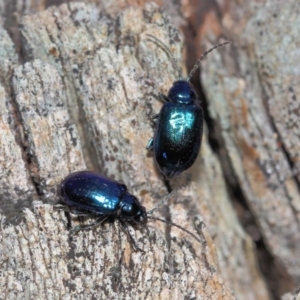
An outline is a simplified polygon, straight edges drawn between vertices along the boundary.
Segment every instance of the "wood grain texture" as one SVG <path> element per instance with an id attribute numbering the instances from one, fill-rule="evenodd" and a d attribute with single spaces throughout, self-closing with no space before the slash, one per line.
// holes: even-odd
<path id="1" fill-rule="evenodd" d="M 96 6 L 79 3 L 71 3 L 56 7 L 51 7 L 37 14 L 26 16 L 22 19 L 21 29 L 23 58 L 28 62 L 14 69 L 11 84 L 14 106 L 17 112 L 16 119 L 22 128 L 21 143 L 27 146 L 22 151 L 38 198 L 48 203 L 55 202 L 55 187 L 65 175 L 72 171 L 84 169 L 88 166 L 127 184 L 130 191 L 140 198 L 143 204 L 150 210 L 168 193 L 165 183 L 155 168 L 152 155 L 147 153 L 145 147 L 153 132 L 149 117 L 162 106 L 155 98 L 158 92 L 171 84 L 174 79 L 173 68 L 166 54 L 154 44 L 147 40 L 146 33 L 153 34 L 166 42 L 176 57 L 180 57 L 181 41 L 179 33 L 156 5 L 148 4 L 142 9 L 130 7 L 114 17 L 99 11 Z M 134 252 L 126 237 L 116 223 L 108 223 L 94 230 L 79 233 L 70 240 L 65 213 L 53 211 L 52 205 L 33 202 L 31 208 L 24 211 L 25 219 L 16 226 L 2 226 L 0 251 L 3 272 L 0 281 L 2 297 L 8 299 L 106 299 L 171 299 L 196 298 L 233 299 L 231 292 L 221 278 L 214 243 L 197 207 L 195 191 L 183 185 L 170 200 L 160 217 L 168 219 L 199 235 L 199 242 L 178 228 L 157 222 L 149 222 L 147 227 L 132 229 L 133 235 L 146 254 Z M 76 224 L 77 218 L 72 218 L 72 225 Z"/>
<path id="2" fill-rule="evenodd" d="M 6 259 L 2 263 L 2 273 L 0 278 L 1 296 L 6 299 L 40 299 L 44 298 L 55 299 L 122 299 L 128 297 L 132 299 L 174 299 L 207 297 L 211 299 L 232 299 L 219 277 L 211 250 L 212 241 L 205 228 L 198 227 L 202 243 L 196 243 L 188 237 L 184 237 L 172 230 L 169 232 L 170 240 L 166 242 L 165 235 L 152 225 L 139 231 L 135 231 L 134 235 L 137 240 L 147 252 L 145 254 L 133 252 L 123 232 L 119 231 L 120 227 L 113 224 L 106 224 L 101 228 L 81 233 L 70 241 L 64 213 L 53 212 L 52 206 L 35 204 L 34 212 L 27 209 L 24 213 L 26 221 L 15 227 L 11 226 L 2 231 L 2 241 L 0 247 L 1 256 L 5 255 Z"/>
<path id="3" fill-rule="evenodd" d="M 295 292 L 291 293 L 287 293 L 282 296 L 282 300 L 298 300 L 300 299 L 300 295 L 299 290 L 298 288 Z"/>
<path id="4" fill-rule="evenodd" d="M 299 68 L 297 46 L 299 40 L 298 13 L 300 6 L 292 1 L 283 2 L 277 1 L 267 1 L 248 7 L 248 14 L 241 18 L 234 19 L 245 7 L 224 6 L 223 32 L 232 31 L 234 39 L 230 54 L 222 57 L 215 55 L 210 58 L 215 62 L 204 63 L 202 79 L 209 103 L 209 112 L 215 123 L 226 151 L 226 158 L 233 170 L 234 176 L 257 223 L 264 241 L 282 275 L 277 287 L 279 293 L 295 288 L 300 284 L 299 277 L 300 272 L 299 259 L 300 250 L 299 211 L 300 200 L 299 189 L 299 175 L 297 177 L 298 161 L 295 149 L 299 149 L 298 128 L 297 122 L 299 101 L 297 100 L 298 76 Z M 207 32 L 207 36 L 212 41 L 214 33 Z"/>
<path id="5" fill-rule="evenodd" d="M 299 114 L 298 83 L 299 5 L 294 1 L 179 1 L 156 1 L 165 11 L 148 1 L 87 1 L 91 4 L 56 1 L 0 1 L 0 71 L 0 207 L 2 215 L 0 237 L 0 298 L 11 299 L 124 299 L 218 299 L 297 299 L 297 292 L 292 292 L 299 284 L 299 200 Z M 156 98 L 158 92 L 166 93 L 177 76 L 168 57 L 159 47 L 147 39 L 147 32 L 165 43 L 179 62 L 184 61 L 187 50 L 187 65 L 191 66 L 204 50 L 226 38 L 233 44 L 213 52 L 202 65 L 201 80 L 206 96 L 206 116 L 208 123 L 199 157 L 192 168 L 167 184 L 156 169 L 152 155 L 144 149 L 153 132 L 149 118 L 162 107 Z M 201 243 L 178 229 L 158 222 L 149 222 L 148 227 L 131 229 L 137 241 L 147 254 L 135 253 L 119 225 L 108 223 L 92 231 L 82 232 L 70 239 L 67 229 L 67 219 L 64 213 L 53 211 L 52 204 L 56 202 L 56 186 L 67 173 L 88 168 L 97 171 L 125 183 L 130 191 L 138 197 L 149 211 L 172 189 L 178 190 L 156 215 L 170 220 L 197 234 Z M 25 206 L 23 221 L 7 226 Z M 186 40 L 183 45 L 183 37 L 173 25 L 182 26 Z M 264 256 L 260 251 L 260 244 L 264 245 Z M 72 218 L 73 225 L 79 221 Z"/>
<path id="6" fill-rule="evenodd" d="M 36 191 L 30 176 L 23 150 L 21 139 L 22 132 L 15 108 L 14 102 L 11 96 L 11 92 L 10 80 L 13 69 L 18 65 L 18 57 L 15 50 L 15 47 L 5 29 L 1 28 L 0 31 L 1 40 L 0 51 L 0 66 L 1 70 L 0 81 L 0 117 L 1 115 L 0 124 L 0 153 L 0 183 L 1 195 L 0 202 L 1 212 L 5 212 L 8 217 L 13 217 L 17 209 L 23 207 L 30 205 L 32 199 L 36 197 Z"/>

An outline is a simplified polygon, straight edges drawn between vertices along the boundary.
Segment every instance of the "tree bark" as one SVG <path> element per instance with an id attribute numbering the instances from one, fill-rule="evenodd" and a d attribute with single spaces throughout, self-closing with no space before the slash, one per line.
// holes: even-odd
<path id="1" fill-rule="evenodd" d="M 299 128 L 297 123 L 299 116 L 299 101 L 297 97 L 299 86 L 299 57 L 298 53 L 299 37 L 299 5 L 292 1 L 260 1 L 255 5 L 245 1 L 243 9 L 230 5 L 221 7 L 224 11 L 222 32 L 231 32 L 234 42 L 231 48 L 231 55 L 221 58 L 217 55 L 212 55 L 210 62 L 204 62 L 202 80 L 209 103 L 209 112 L 215 126 L 218 138 L 225 150 L 222 161 L 226 161 L 222 168 L 233 185 L 237 186 L 259 229 L 259 236 L 254 239 L 263 241 L 273 261 L 272 266 L 262 259 L 265 275 L 273 280 L 277 275 L 276 284 L 272 284 L 273 293 L 280 295 L 300 285 L 300 241 L 299 218 L 300 199 L 299 190 Z M 211 32 L 210 41 L 216 33 Z"/>
<path id="2" fill-rule="evenodd" d="M 131 192 L 138 196 L 149 210 L 168 193 L 164 181 L 155 169 L 152 156 L 147 153 L 145 146 L 153 133 L 148 117 L 161 106 L 154 98 L 161 85 L 169 86 L 174 78 L 171 66 L 166 55 L 146 38 L 146 32 L 170 40 L 178 57 L 180 52 L 179 33 L 155 5 L 146 5 L 144 9 L 130 8 L 117 16 L 113 17 L 101 12 L 93 5 L 73 3 L 48 9 L 37 14 L 23 17 L 21 28 L 23 58 L 28 62 L 13 68 L 10 100 L 12 108 L 5 110 L 7 114 L 3 120 L 7 134 L 15 135 L 14 146 L 20 153 L 17 165 L 23 166 L 25 174 L 22 179 L 33 188 L 25 190 L 30 196 L 21 191 L 19 196 L 7 193 L 6 198 L 1 199 L 5 204 L 13 195 L 16 202 L 8 207 L 3 206 L 3 213 L 16 212 L 15 207 L 24 203 L 22 197 L 42 200 L 47 204 L 57 201 L 56 186 L 68 173 L 89 167 L 126 184 Z M 232 295 L 223 283 L 219 273 L 212 240 L 197 211 L 189 212 L 193 205 L 192 192 L 185 196 L 179 191 L 165 211 L 171 220 L 191 231 L 198 233 L 199 241 L 177 228 L 149 222 L 147 227 L 136 228 L 133 234 L 146 254 L 135 252 L 117 225 L 109 223 L 94 230 L 81 232 L 76 236 L 70 237 L 64 212 L 53 212 L 53 205 L 31 202 L 34 210 L 24 209 L 25 220 L 14 226 L 2 227 L 1 256 L 3 275 L 1 282 L 1 297 L 8 299 L 42 299 L 91 298 L 110 299 L 170 299 L 195 298 L 203 297 L 231 299 Z M 17 191 L 20 183 L 16 176 L 18 169 L 12 169 L 8 190 Z M 7 162 L 11 151 L 6 151 L 3 163 Z M 10 126 L 9 118 L 14 118 L 15 127 Z M 156 75 L 168 72 L 164 79 Z M 183 201 L 191 202 L 186 208 Z M 2 170 L 7 170 L 7 166 L 3 165 Z M 3 185 L 7 184 L 3 175 Z"/>
<path id="3" fill-rule="evenodd" d="M 299 5 L 287 0 L 283 5 L 279 0 L 234 4 L 229 1 L 174 4 L 168 1 L 154 3 L 113 1 L 89 1 L 94 3 L 68 3 L 47 8 L 50 3 L 25 1 L 26 5 L 0 3 L 2 21 L 0 51 L 1 108 L 0 131 L 0 206 L 1 210 L 0 273 L 0 299 L 230 299 L 273 299 L 291 291 L 299 285 L 299 179 L 297 175 L 299 138 L 296 124 L 299 102 L 297 98 L 297 27 L 282 20 L 291 17 L 297 25 Z M 174 24 L 181 26 L 186 37 L 188 54 L 187 65 L 193 64 L 203 51 L 222 40 L 231 40 L 232 44 L 210 54 L 202 65 L 201 80 L 206 97 L 203 101 L 208 128 L 205 132 L 200 155 L 192 168 L 170 182 L 165 181 L 156 168 L 152 154 L 144 148 L 154 133 L 149 117 L 158 112 L 162 104 L 156 99 L 159 92 L 167 93 L 177 75 L 167 54 L 146 36 L 152 34 L 165 43 L 179 63 L 184 61 L 182 36 Z M 94 170 L 126 184 L 129 191 L 138 197 L 148 211 L 172 190 L 176 190 L 166 206 L 159 210 L 157 217 L 170 220 L 197 235 L 199 241 L 177 228 L 157 221 L 130 230 L 138 243 L 147 253 L 135 252 L 116 221 L 70 237 L 65 213 L 53 210 L 53 205 L 57 202 L 56 187 L 67 174 L 84 169 Z M 79 222 L 78 218 L 71 217 L 72 227 Z M 84 223 L 92 222 L 92 218 L 85 218 Z M 272 275 L 265 270 L 270 264 Z"/>

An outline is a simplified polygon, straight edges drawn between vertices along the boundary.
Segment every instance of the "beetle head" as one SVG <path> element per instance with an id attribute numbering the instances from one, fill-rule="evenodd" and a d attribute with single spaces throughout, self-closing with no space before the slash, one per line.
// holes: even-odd
<path id="1" fill-rule="evenodd" d="M 136 223 L 141 223 L 143 224 L 147 222 L 147 214 L 145 209 L 140 203 L 136 197 L 128 193 L 126 193 L 123 198 L 123 199 L 121 203 L 121 216 L 129 221 L 132 221 Z"/>

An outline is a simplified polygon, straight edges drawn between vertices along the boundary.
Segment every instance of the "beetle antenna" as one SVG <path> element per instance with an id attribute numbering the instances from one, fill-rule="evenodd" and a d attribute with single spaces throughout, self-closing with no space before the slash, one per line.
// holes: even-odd
<path id="1" fill-rule="evenodd" d="M 149 216 L 148 219 L 150 219 L 160 221 L 169 225 L 174 226 L 178 228 L 192 236 L 194 238 L 201 243 L 201 240 L 194 234 L 181 226 L 170 221 L 166 221 L 166 220 L 151 216 Z"/>
<path id="2" fill-rule="evenodd" d="M 155 43 L 163 49 L 167 54 L 171 60 L 174 68 L 178 73 L 178 76 L 180 80 L 182 79 L 181 72 L 178 66 L 177 60 L 175 59 L 173 55 L 165 44 L 154 36 L 150 34 L 145 34 L 152 39 L 148 39 Z"/>
<path id="3" fill-rule="evenodd" d="M 231 43 L 230 41 L 225 41 L 227 42 L 221 43 L 211 48 L 203 53 L 194 66 L 191 71 L 187 79 L 188 82 L 192 77 L 196 71 L 200 66 L 200 63 L 206 58 L 209 53 L 218 48 Z"/>
<path id="4" fill-rule="evenodd" d="M 172 195 L 176 192 L 177 192 L 177 190 L 173 190 L 173 191 L 166 196 L 165 196 L 163 200 L 157 204 L 158 205 L 154 207 L 154 208 L 147 212 L 147 215 L 149 215 L 156 211 L 168 200 L 169 200 Z"/>

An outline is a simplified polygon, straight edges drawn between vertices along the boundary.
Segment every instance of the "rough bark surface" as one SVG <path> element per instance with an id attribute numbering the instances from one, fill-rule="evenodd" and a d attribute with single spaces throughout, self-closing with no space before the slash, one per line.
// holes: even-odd
<path id="1" fill-rule="evenodd" d="M 139 197 L 147 209 L 151 208 L 168 193 L 163 180 L 155 169 L 152 156 L 147 154 L 145 145 L 153 133 L 148 117 L 161 106 L 154 97 L 163 86 L 169 86 L 174 78 L 171 65 L 167 56 L 155 45 L 147 40 L 146 33 L 151 33 L 167 41 L 175 55 L 180 57 L 180 40 L 179 33 L 155 5 L 146 5 L 144 9 L 130 8 L 114 17 L 101 12 L 94 6 L 81 3 L 72 3 L 48 9 L 37 14 L 23 17 L 21 26 L 22 50 L 26 63 L 13 69 L 11 84 L 11 101 L 15 112 L 14 121 L 20 125 L 20 139 L 16 145 L 21 150 L 20 160 L 29 174 L 28 182 L 33 184 L 35 197 L 48 203 L 53 203 L 58 200 L 55 194 L 56 185 L 71 171 L 86 169 L 86 163 L 110 177 L 126 183 L 130 191 Z M 194 298 L 233 299 L 232 295 L 220 276 L 213 241 L 198 211 L 194 209 L 195 203 L 193 192 L 179 192 L 172 199 L 164 213 L 174 222 L 193 232 L 198 232 L 199 242 L 179 229 L 154 222 L 133 232 L 134 237 L 147 254 L 135 253 L 117 223 L 108 223 L 94 230 L 82 232 L 70 239 L 65 213 L 53 211 L 52 205 L 33 202 L 31 208 L 24 211 L 25 220 L 14 226 L 2 227 L 0 252 L 3 273 L 0 281 L 2 297 L 8 299 L 95 299 L 172 299 Z M 3 207 L 3 214 L 16 210 Z M 165 72 L 170 75 L 163 78 L 156 76 Z M 72 225 L 79 221 L 73 218 Z"/>
<path id="2" fill-rule="evenodd" d="M 51 4 L 58 4 L 69 1 L 23 1 L 21 5 L 18 1 L 0 1 L 1 28 L 0 59 L 0 125 L 0 208 L 2 213 L 0 237 L 0 299 L 210 299 L 277 299 L 286 292 L 292 292 L 300 283 L 299 250 L 299 177 L 293 175 L 298 168 L 299 137 L 297 123 L 299 103 L 297 98 L 298 60 L 298 18 L 300 6 L 292 1 L 258 1 L 234 3 L 228 0 L 213 4 L 209 1 L 155 1 L 167 11 L 145 1 L 92 1 L 88 4 L 72 2 L 46 8 Z M 177 75 L 166 53 L 146 37 L 150 33 L 165 43 L 178 61 L 182 61 L 182 36 L 173 24 L 182 25 L 189 45 L 188 65 L 195 62 L 203 50 L 218 42 L 220 38 L 232 40 L 233 44 L 210 54 L 202 68 L 202 81 L 208 104 L 206 114 L 209 124 L 198 159 L 192 168 L 167 184 L 156 169 L 152 155 L 144 148 L 153 133 L 149 116 L 158 112 L 162 104 L 156 100 L 158 92 L 166 93 Z M 180 225 L 198 235 L 200 242 L 179 229 L 157 222 L 150 222 L 146 227 L 130 228 L 144 254 L 135 252 L 117 223 L 107 223 L 96 229 L 69 237 L 66 214 L 52 210 L 56 200 L 56 186 L 68 173 L 86 168 L 98 171 L 127 185 L 130 192 L 136 195 L 147 209 L 151 209 L 172 189 L 178 190 L 158 215 Z M 269 261 L 259 251 L 257 256 L 254 242 L 264 244 Z M 271 259 L 273 276 L 260 274 Z M 8 226 L 25 206 L 22 220 Z M 283 295 L 283 299 L 296 299 L 292 293 Z M 72 217 L 72 226 L 79 220 Z M 211 139 L 218 149 L 211 147 Z"/>
<path id="3" fill-rule="evenodd" d="M 224 28 L 222 32 L 231 31 L 234 42 L 231 49 L 231 55 L 221 57 L 217 54 L 212 56 L 210 63 L 204 63 L 202 80 L 209 103 L 209 112 L 217 128 L 222 145 L 227 150 L 224 158 L 231 167 L 236 182 L 260 229 L 260 233 L 267 248 L 274 260 L 275 267 L 280 277 L 276 290 L 280 294 L 300 285 L 300 240 L 299 219 L 300 205 L 299 182 L 299 132 L 299 102 L 297 98 L 299 83 L 299 25 L 299 5 L 292 1 L 266 1 L 247 8 L 248 15 L 240 19 L 233 13 L 238 11 L 233 6 L 223 7 L 225 11 L 223 20 Z M 210 32 L 209 38 L 213 39 L 214 33 Z M 234 17 L 236 22 L 232 24 Z"/>
<path id="4" fill-rule="evenodd" d="M 282 300 L 299 300 L 300 298 L 300 294 L 299 289 L 293 293 L 287 293 L 282 296 Z"/>

